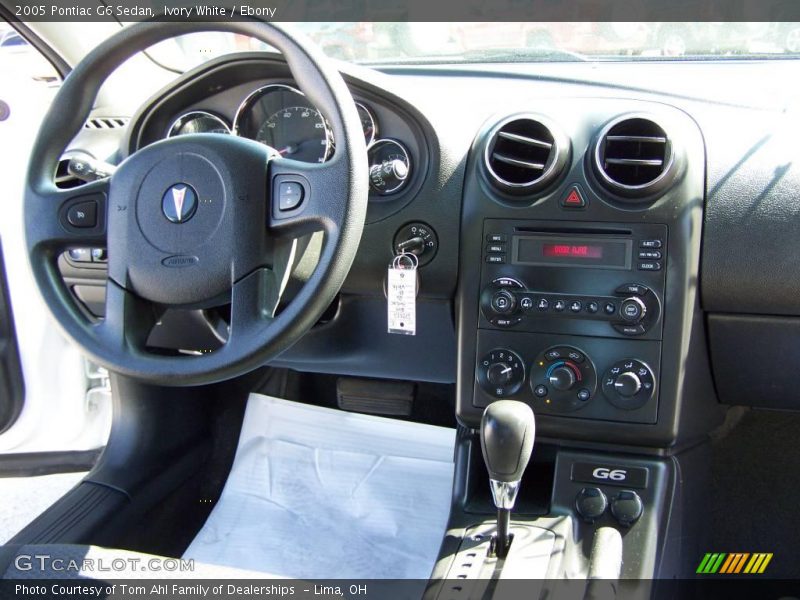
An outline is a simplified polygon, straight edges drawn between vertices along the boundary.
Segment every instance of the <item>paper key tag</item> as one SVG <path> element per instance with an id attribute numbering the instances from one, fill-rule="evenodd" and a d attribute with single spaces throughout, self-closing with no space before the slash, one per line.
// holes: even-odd
<path id="1" fill-rule="evenodd" d="M 388 270 L 387 285 L 388 313 L 388 332 L 393 334 L 416 335 L 416 309 L 417 275 L 416 269 L 410 268 L 397 268 L 391 265 Z"/>

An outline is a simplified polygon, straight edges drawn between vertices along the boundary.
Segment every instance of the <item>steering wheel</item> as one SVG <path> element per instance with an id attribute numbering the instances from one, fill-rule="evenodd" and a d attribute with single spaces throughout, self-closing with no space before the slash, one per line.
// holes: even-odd
<path id="1" fill-rule="evenodd" d="M 26 240 L 33 273 L 46 304 L 65 334 L 96 362 L 117 373 L 158 384 L 187 385 L 211 383 L 243 374 L 274 358 L 309 330 L 337 295 L 352 265 L 363 230 L 369 196 L 366 147 L 354 101 L 341 77 L 319 50 L 272 24 L 246 20 L 242 22 L 144 22 L 127 27 L 98 46 L 68 75 L 43 121 L 31 155 L 24 204 Z M 234 136 L 198 134 L 170 138 L 145 147 L 123 161 L 111 177 L 68 190 L 55 188 L 54 173 L 65 148 L 85 123 L 102 82 L 126 59 L 154 44 L 176 36 L 201 31 L 222 31 L 249 35 L 281 51 L 297 84 L 331 125 L 336 147 L 331 159 L 319 165 L 285 159 L 263 144 Z M 147 335 L 167 307 L 202 308 L 231 303 L 229 338 L 221 349 L 199 356 L 164 356 L 147 352 Z M 68 247 L 107 246 L 108 276 L 104 319 L 92 322 L 76 305 L 57 268 L 57 258 Z M 297 238 L 314 231 L 324 232 L 318 266 L 300 291 L 279 313 L 275 313 L 293 260 Z"/>

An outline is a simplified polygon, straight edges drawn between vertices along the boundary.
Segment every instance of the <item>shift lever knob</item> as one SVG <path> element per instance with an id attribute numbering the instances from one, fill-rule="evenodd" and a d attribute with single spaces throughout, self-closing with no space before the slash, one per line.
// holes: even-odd
<path id="1" fill-rule="evenodd" d="M 486 408 L 482 417 L 480 434 L 483 455 L 490 478 L 490 486 L 495 506 L 498 510 L 497 531 L 492 547 L 495 555 L 499 558 L 505 558 L 509 551 L 512 538 L 510 531 L 510 513 L 514 506 L 519 489 L 520 480 L 531 456 L 535 434 L 535 422 L 533 412 L 529 406 L 521 402 L 508 400 L 501 400 L 492 403 Z"/>
<path id="2" fill-rule="evenodd" d="M 533 411 L 528 405 L 518 401 L 508 400 L 500 400 L 492 403 L 485 409 L 481 423 L 481 446 L 490 479 L 499 482 L 508 483 L 520 481 L 531 456 L 535 434 L 535 423 Z"/>

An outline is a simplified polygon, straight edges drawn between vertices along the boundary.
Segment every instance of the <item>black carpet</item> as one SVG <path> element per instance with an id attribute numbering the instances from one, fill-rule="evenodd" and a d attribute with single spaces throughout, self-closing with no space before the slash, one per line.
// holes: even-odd
<path id="1" fill-rule="evenodd" d="M 775 554 L 764 575 L 771 577 L 800 578 L 800 447 L 800 414 L 752 410 L 747 412 L 729 434 L 713 443 L 711 520 L 713 525 L 712 538 L 714 546 L 708 552 L 771 552 Z"/>

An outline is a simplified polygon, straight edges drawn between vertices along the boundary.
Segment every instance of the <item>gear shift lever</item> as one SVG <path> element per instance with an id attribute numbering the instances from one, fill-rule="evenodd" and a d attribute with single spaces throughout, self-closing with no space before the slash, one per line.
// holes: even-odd
<path id="1" fill-rule="evenodd" d="M 498 520 L 497 535 L 495 542 L 495 552 L 500 559 L 506 556 L 510 542 L 509 531 L 511 510 L 514 506 L 522 475 L 531 457 L 535 435 L 535 422 L 533 412 L 529 406 L 519 401 L 501 400 L 492 403 L 486 408 L 482 418 L 480 431 L 482 452 L 490 478 L 490 484 L 494 502 L 498 510 Z"/>

